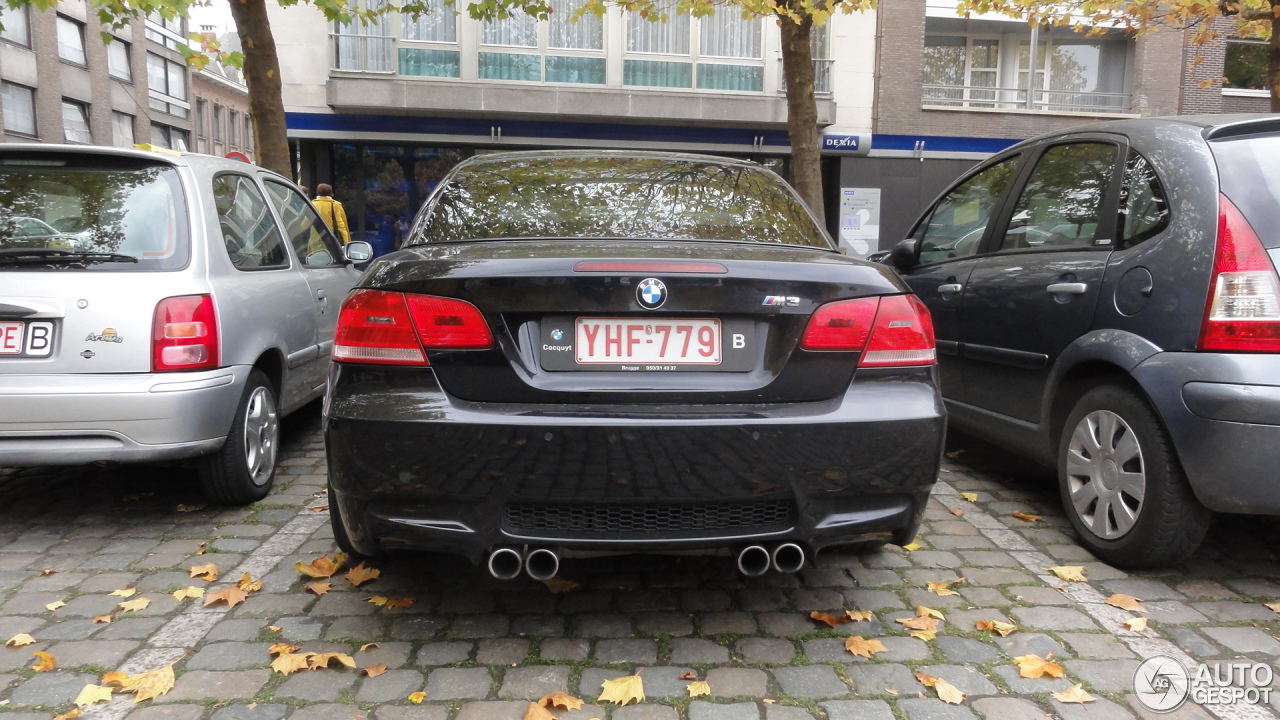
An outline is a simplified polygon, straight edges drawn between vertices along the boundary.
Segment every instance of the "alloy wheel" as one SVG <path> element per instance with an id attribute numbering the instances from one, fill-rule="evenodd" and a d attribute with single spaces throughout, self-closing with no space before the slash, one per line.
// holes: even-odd
<path id="1" fill-rule="evenodd" d="M 244 444 L 246 464 L 250 478 L 255 485 L 261 486 L 269 480 L 273 471 L 276 457 L 279 428 L 279 418 L 271 392 L 265 387 L 259 387 L 254 389 L 246 408 L 246 416 L 244 426 Z"/>
<path id="2" fill-rule="evenodd" d="M 1120 415 L 1108 410 L 1097 410 L 1086 415 L 1075 428 L 1068 447 L 1066 469 L 1069 496 L 1075 511 L 1085 527 L 1100 539 L 1115 540 L 1131 531 L 1141 511 L 1146 489 L 1146 477 L 1142 450 L 1132 428 Z"/>

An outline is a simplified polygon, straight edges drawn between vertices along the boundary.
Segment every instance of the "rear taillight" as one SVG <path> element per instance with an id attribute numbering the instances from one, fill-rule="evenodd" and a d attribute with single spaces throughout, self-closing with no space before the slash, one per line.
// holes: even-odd
<path id="1" fill-rule="evenodd" d="M 332 355 L 334 360 L 360 363 L 406 365 L 427 365 L 427 361 L 411 320 L 403 293 L 364 289 L 357 289 L 349 293 L 342 305 L 337 324 L 334 349 Z"/>
<path id="2" fill-rule="evenodd" d="M 1257 235 L 1238 208 L 1226 196 L 1220 196 L 1218 237 L 1208 298 L 1198 346 L 1200 350 L 1236 352 L 1280 352 L 1280 279 Z"/>
<path id="3" fill-rule="evenodd" d="M 493 345 L 492 335 L 480 311 L 473 305 L 462 300 L 379 290 L 359 289 L 351 292 L 343 303 L 338 320 L 333 356 L 334 360 L 360 363 L 409 365 L 430 365 L 423 349 L 484 349 Z"/>
<path id="4" fill-rule="evenodd" d="M 936 362 L 935 340 L 930 314 L 921 301 L 913 295 L 862 298 L 829 303 L 820 307 L 811 318 L 800 343 L 801 349 L 823 351 L 862 351 L 858 367 L 879 367 L 929 365 Z"/>
<path id="5" fill-rule="evenodd" d="M 152 348 L 152 371 L 175 371 L 211 368 L 219 366 L 219 335 L 215 308 L 211 294 L 172 297 L 162 300 L 157 304 L 153 319 Z"/>

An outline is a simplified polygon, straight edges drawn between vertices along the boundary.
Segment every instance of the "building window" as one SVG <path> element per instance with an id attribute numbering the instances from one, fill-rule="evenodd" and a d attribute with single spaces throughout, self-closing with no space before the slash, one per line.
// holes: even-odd
<path id="1" fill-rule="evenodd" d="M 244 131 L 243 146 L 246 151 L 252 151 L 253 147 L 253 127 L 251 117 L 246 113 L 243 118 L 244 126 Z"/>
<path id="2" fill-rule="evenodd" d="M 228 146 L 235 149 L 238 145 L 239 114 L 236 110 L 232 109 L 228 111 L 227 138 Z"/>
<path id="3" fill-rule="evenodd" d="M 0 9 L 0 20 L 3 24 L 3 29 L 0 33 L 0 39 L 26 47 L 30 47 L 30 37 L 27 7 L 11 8 L 4 4 Z"/>
<path id="4" fill-rule="evenodd" d="M 153 53 L 147 53 L 149 94 L 151 108 L 183 118 L 188 116 L 190 106 L 187 102 L 186 77 L 186 69 L 184 65 L 166 59 Z"/>
<path id="5" fill-rule="evenodd" d="M 127 148 L 132 148 L 135 144 L 134 121 L 134 116 L 113 110 L 112 116 L 113 144 L 118 147 Z"/>
<path id="6" fill-rule="evenodd" d="M 602 19 L 589 12 L 573 23 L 574 16 L 584 4 L 583 0 L 549 0 L 552 10 L 549 20 L 542 21 L 523 13 L 499 20 L 483 23 L 481 41 L 483 48 L 479 55 L 479 78 L 486 79 L 571 83 L 604 84 L 606 72 L 603 24 Z"/>
<path id="7" fill-rule="evenodd" d="M 723 8 L 712 15 L 696 19 L 684 14 L 673 15 L 665 22 L 653 22 L 634 13 L 627 14 L 627 56 L 623 61 L 624 84 L 638 86 L 677 87 L 756 92 L 763 91 L 763 24 L 759 18 L 745 19 L 731 9 Z M 699 39 L 697 54 L 693 54 L 693 36 Z"/>
<path id="8" fill-rule="evenodd" d="M 392 55 L 395 39 L 392 34 L 391 21 L 385 14 L 378 14 L 369 25 L 356 18 L 347 24 L 337 23 L 333 37 L 335 44 L 335 69 L 342 70 L 374 72 L 394 72 Z M 387 0 L 363 0 L 357 4 L 372 10 L 380 10 Z"/>
<path id="9" fill-rule="evenodd" d="M 399 49 L 399 74 L 406 75 L 445 77 L 460 77 L 460 53 L 457 48 L 457 23 L 453 8 L 442 0 L 426 0 L 427 12 L 417 17 L 402 15 L 401 42 Z"/>
<path id="10" fill-rule="evenodd" d="M 83 103 L 64 99 L 62 105 L 63 126 L 66 143 L 85 144 L 93 144 L 93 139 L 89 124 L 88 106 Z"/>
<path id="11" fill-rule="evenodd" d="M 223 140 L 223 106 L 215 104 L 213 109 L 212 124 L 212 138 L 215 143 L 221 143 Z"/>
<path id="12" fill-rule="evenodd" d="M 187 43 L 186 35 L 185 18 L 178 16 L 168 19 L 157 12 L 147 16 L 145 24 L 146 38 L 172 50 L 176 50 Z"/>
<path id="13" fill-rule="evenodd" d="M 34 102 L 34 90 L 20 85 L 4 82 L 2 86 L 3 98 L 3 113 L 4 125 L 6 132 L 20 134 L 33 137 L 37 135 Z"/>
<path id="14" fill-rule="evenodd" d="M 109 74 L 114 77 L 127 82 L 132 81 L 129 52 L 129 44 L 118 39 L 113 38 L 107 46 L 108 64 Z"/>
<path id="15" fill-rule="evenodd" d="M 1226 42 L 1223 78 L 1223 87 L 1231 89 L 1268 90 L 1268 65 L 1267 60 L 1268 44 L 1264 41 L 1230 40 Z"/>
<path id="16" fill-rule="evenodd" d="M 82 66 L 86 65 L 86 59 L 83 32 L 83 24 L 64 16 L 59 15 L 56 20 L 58 49 L 59 57 L 67 62 Z"/>
<path id="17" fill-rule="evenodd" d="M 151 144 L 158 146 L 183 152 L 187 151 L 189 147 L 187 131 L 157 123 L 152 123 Z"/>
<path id="18" fill-rule="evenodd" d="M 196 103 L 195 130 L 197 139 L 204 139 L 207 134 L 206 126 L 207 121 L 208 105 L 207 100 L 201 98 L 197 98 Z"/>

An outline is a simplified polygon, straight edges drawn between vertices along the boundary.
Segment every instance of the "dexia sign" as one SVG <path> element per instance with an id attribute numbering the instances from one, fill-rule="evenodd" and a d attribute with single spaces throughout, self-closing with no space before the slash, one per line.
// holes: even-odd
<path id="1" fill-rule="evenodd" d="M 871 137 L 870 133 L 862 133 L 841 131 L 829 128 L 822 136 L 821 152 L 825 154 L 856 155 L 865 155 L 870 151 Z"/>

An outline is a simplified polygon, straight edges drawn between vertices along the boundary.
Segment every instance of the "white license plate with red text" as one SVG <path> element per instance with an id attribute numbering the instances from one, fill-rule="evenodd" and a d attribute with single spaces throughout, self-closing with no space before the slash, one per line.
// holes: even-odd
<path id="1" fill-rule="evenodd" d="M 0 321 L 0 356 L 48 357 L 52 353 L 54 327 L 52 322 L 42 321 L 29 322 L 21 321 Z"/>
<path id="2" fill-rule="evenodd" d="M 668 363 L 717 365 L 722 359 L 721 324 L 720 319 L 673 318 L 659 321 L 639 320 L 632 318 L 577 318 L 575 343 L 576 361 L 581 364 L 616 363 Z"/>

